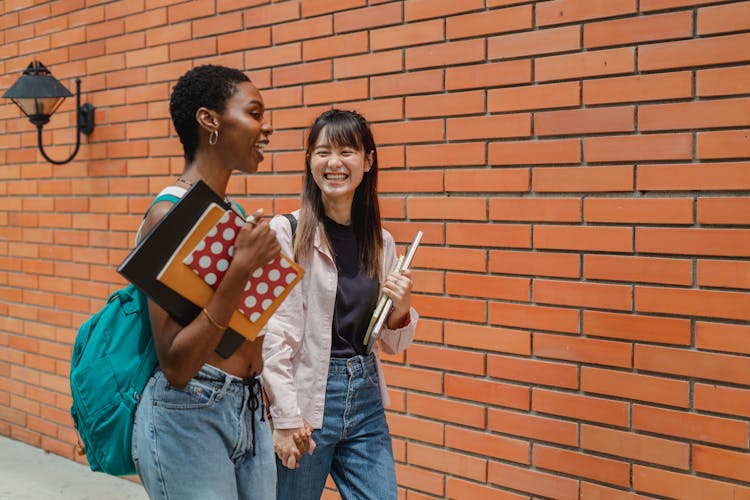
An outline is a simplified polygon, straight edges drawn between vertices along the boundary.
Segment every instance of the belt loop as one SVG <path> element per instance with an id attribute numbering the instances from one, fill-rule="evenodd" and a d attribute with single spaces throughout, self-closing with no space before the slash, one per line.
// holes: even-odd
<path id="1" fill-rule="evenodd" d="M 222 387 L 216 399 L 218 400 L 222 399 L 223 395 L 225 395 L 228 391 L 232 382 L 231 378 L 228 376 L 224 376 L 224 382 Z"/>

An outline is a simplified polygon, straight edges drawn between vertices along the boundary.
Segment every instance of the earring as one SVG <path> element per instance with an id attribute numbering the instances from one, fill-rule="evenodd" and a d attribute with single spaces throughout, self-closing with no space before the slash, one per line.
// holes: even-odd
<path id="1" fill-rule="evenodd" d="M 218 129 L 213 129 L 215 130 L 212 130 L 209 136 L 208 141 L 209 145 L 214 145 L 217 143 L 218 139 Z"/>

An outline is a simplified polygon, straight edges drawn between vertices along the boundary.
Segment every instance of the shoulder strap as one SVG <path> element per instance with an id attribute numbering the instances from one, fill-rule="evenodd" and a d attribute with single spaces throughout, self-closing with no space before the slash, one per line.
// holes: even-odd
<path id="1" fill-rule="evenodd" d="M 235 210 L 240 213 L 241 216 L 242 214 L 243 219 L 246 219 L 246 214 L 243 208 L 239 203 L 232 199 L 230 199 L 230 201 Z"/>
<path id="2" fill-rule="evenodd" d="M 296 236 L 297 220 L 295 216 L 291 213 L 283 214 L 283 216 L 289 221 L 291 228 L 292 240 L 293 242 Z"/>

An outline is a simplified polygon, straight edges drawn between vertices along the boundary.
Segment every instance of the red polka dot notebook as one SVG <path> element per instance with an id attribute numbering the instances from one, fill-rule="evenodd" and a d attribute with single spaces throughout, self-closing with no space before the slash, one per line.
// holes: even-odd
<path id="1" fill-rule="evenodd" d="M 228 268 L 233 255 L 235 239 L 239 229 L 245 222 L 238 214 L 212 203 L 207 208 L 194 227 L 178 247 L 157 277 L 158 280 L 192 302 L 202 307 L 207 304 Z M 229 326 L 245 337 L 251 340 L 261 333 L 262 328 L 295 285 L 301 280 L 305 271 L 288 257 L 281 254 L 277 258 L 253 272 L 238 307 L 230 321 Z"/>
<path id="2" fill-rule="evenodd" d="M 231 211 L 227 211 L 218 222 L 209 231 L 191 253 L 182 261 L 215 290 L 221 281 L 227 270 L 234 254 L 234 241 L 240 228 L 246 223 L 240 216 Z M 252 322 L 257 322 L 261 316 L 274 302 L 278 298 L 283 295 L 287 287 L 296 282 L 299 272 L 292 261 L 282 254 L 265 266 L 255 270 L 246 285 L 244 293 L 237 309 Z"/>

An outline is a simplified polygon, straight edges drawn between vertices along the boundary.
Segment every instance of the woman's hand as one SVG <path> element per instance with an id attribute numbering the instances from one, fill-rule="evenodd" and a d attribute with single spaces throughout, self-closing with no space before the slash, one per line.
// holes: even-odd
<path id="1" fill-rule="evenodd" d="M 284 466 L 290 469 L 295 469 L 299 467 L 299 461 L 303 453 L 307 453 L 312 454 L 316 445 L 311 436 L 313 429 L 306 421 L 304 426 L 299 428 L 285 429 L 273 429 L 273 438 L 274 450 Z"/>
<path id="2" fill-rule="evenodd" d="M 262 220 L 263 210 L 259 208 L 241 228 L 234 243 L 234 253 L 232 264 L 240 265 L 242 269 L 246 269 L 249 275 L 256 269 L 263 266 L 278 256 L 281 249 L 274 232 L 266 220 Z"/>
<path id="3" fill-rule="evenodd" d="M 388 276 L 383 286 L 383 293 L 392 300 L 393 310 L 388 319 L 387 323 L 388 329 L 395 329 L 400 327 L 408 317 L 411 305 L 411 292 L 413 284 L 411 277 L 411 270 L 404 270 L 391 272 Z"/>

